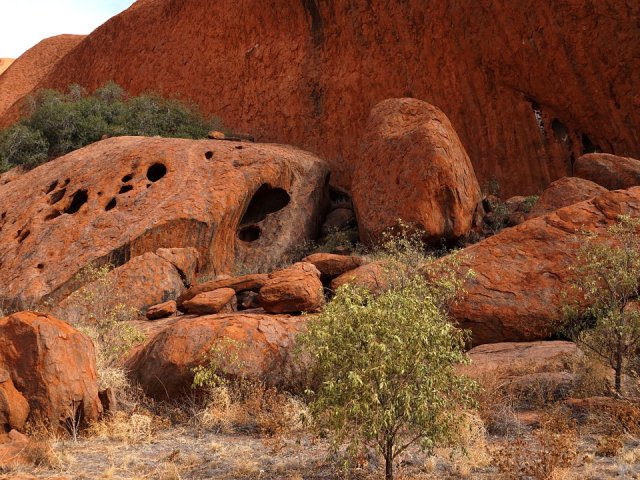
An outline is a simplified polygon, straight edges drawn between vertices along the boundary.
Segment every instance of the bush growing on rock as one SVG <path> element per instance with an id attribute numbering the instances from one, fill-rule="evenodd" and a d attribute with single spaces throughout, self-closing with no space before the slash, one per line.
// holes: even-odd
<path id="1" fill-rule="evenodd" d="M 588 236 L 585 243 L 578 253 L 577 262 L 573 269 L 576 274 L 573 288 L 590 306 L 583 309 L 580 304 L 567 305 L 565 332 L 588 351 L 605 361 L 615 370 L 615 390 L 621 393 L 623 372 L 629 361 L 636 357 L 640 343 L 640 307 L 637 303 L 637 298 L 640 288 L 640 219 L 621 214 L 617 223 L 607 228 L 607 232 L 616 243 L 597 242 L 597 235 Z"/>
<path id="2" fill-rule="evenodd" d="M 464 348 L 468 335 L 448 322 L 443 300 L 459 289 L 459 283 L 428 282 L 419 276 L 410 276 L 377 296 L 363 289 L 348 285 L 342 286 L 321 314 L 309 320 L 307 332 L 299 337 L 302 355 L 310 361 L 310 378 L 317 379 L 317 388 L 311 393 L 310 415 L 319 428 L 329 432 L 336 445 L 348 442 L 352 451 L 362 442 L 373 445 L 385 460 L 387 479 L 393 479 L 393 461 L 416 441 L 427 449 L 454 439 L 461 422 L 461 410 L 473 404 L 474 383 L 456 373 L 455 366 L 467 361 Z"/>
<path id="3" fill-rule="evenodd" d="M 140 136 L 155 136 L 185 138 L 205 138 L 209 130 L 222 128 L 220 121 L 216 119 L 205 119 L 196 108 L 175 99 L 167 99 L 153 93 L 147 93 L 130 98 L 123 89 L 112 81 L 88 95 L 79 85 L 71 85 L 66 93 L 53 90 L 42 90 L 27 102 L 27 116 L 18 123 L 0 132 L 0 172 L 19 165 L 28 168 L 32 168 L 50 159 L 80 148 L 106 137 L 131 135 Z"/>

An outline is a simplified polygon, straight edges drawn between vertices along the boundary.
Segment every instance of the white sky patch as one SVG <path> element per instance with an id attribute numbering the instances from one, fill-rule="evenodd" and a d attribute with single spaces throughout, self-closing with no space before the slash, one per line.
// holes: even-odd
<path id="1" fill-rule="evenodd" d="M 113 16 L 129 7 L 135 0 L 0 0 L 0 58 L 16 58 L 43 39 L 49 37 L 61 34 L 88 34 Z"/>

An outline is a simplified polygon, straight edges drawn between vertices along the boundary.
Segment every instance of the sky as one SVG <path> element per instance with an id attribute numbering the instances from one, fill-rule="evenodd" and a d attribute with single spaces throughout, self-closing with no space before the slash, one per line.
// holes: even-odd
<path id="1" fill-rule="evenodd" d="M 43 39 L 52 36 L 60 34 L 87 34 L 113 16 L 129 7 L 135 0 L 0 0 L 0 58 L 16 58 Z"/>

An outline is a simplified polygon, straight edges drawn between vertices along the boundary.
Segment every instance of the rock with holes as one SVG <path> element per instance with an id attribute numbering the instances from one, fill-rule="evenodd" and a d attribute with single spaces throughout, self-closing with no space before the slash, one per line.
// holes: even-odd
<path id="1" fill-rule="evenodd" d="M 472 227 L 476 210 L 482 198 L 479 186 L 469 158 L 455 131 L 444 113 L 428 103 L 415 99 L 404 98 L 385 100 L 374 107 L 369 118 L 358 161 L 354 168 L 352 187 L 353 200 L 358 222 L 361 240 L 365 242 L 376 242 L 385 230 L 395 226 L 399 220 L 414 225 L 424 231 L 427 240 L 437 243 L 443 240 L 455 240 L 469 232 Z"/>
<path id="2" fill-rule="evenodd" d="M 527 217 L 528 219 L 537 217 L 567 206 L 584 201 L 607 192 L 607 189 L 591 181 L 576 177 L 563 177 L 549 185 L 532 208 Z"/>
<path id="3" fill-rule="evenodd" d="M 30 410 L 28 402 L 20 392 L 15 387 L 8 371 L 0 366 L 0 432 L 10 431 L 12 429 L 23 430 L 26 421 Z"/>
<path id="4" fill-rule="evenodd" d="M 326 253 L 316 253 L 303 258 L 303 261 L 313 264 L 320 272 L 323 280 L 330 280 L 347 272 L 353 270 L 367 262 L 361 257 L 354 255 L 342 255 Z"/>
<path id="5" fill-rule="evenodd" d="M 292 313 L 317 311 L 324 303 L 324 292 L 319 270 L 313 264 L 306 262 L 298 262 L 290 267 L 270 274 L 268 280 L 259 292 L 258 302 L 264 310 L 270 313 Z"/>
<path id="6" fill-rule="evenodd" d="M 631 187 L 640 185 L 640 160 L 603 153 L 593 153 L 581 156 L 574 164 L 574 168 L 573 172 L 575 176 L 594 182 L 610 190 L 621 189 L 626 189 Z"/>
<path id="7" fill-rule="evenodd" d="M 87 316 L 98 303 L 102 308 L 117 309 L 122 305 L 127 309 L 145 314 L 148 308 L 154 305 L 176 299 L 186 289 L 188 281 L 183 271 L 192 271 L 197 261 L 198 255 L 194 248 L 187 249 L 172 249 L 174 255 L 191 261 L 178 262 L 182 268 L 178 268 L 175 264 L 155 253 L 148 252 L 133 258 L 123 265 L 109 272 L 106 278 L 99 278 L 90 283 L 85 285 L 60 302 L 54 310 L 54 314 L 69 321 L 79 320 L 83 316 Z"/>
<path id="8" fill-rule="evenodd" d="M 283 145 L 134 137 L 108 138 L 45 164 L 0 187 L 0 303 L 30 303 L 46 299 L 57 302 L 78 288 L 75 276 L 86 264 L 110 262 L 117 266 L 147 253 L 154 253 L 172 264 L 189 278 L 189 268 L 180 266 L 187 258 L 179 258 L 170 250 L 158 249 L 193 248 L 199 254 L 199 273 L 219 275 L 237 269 L 258 271 L 270 269 L 317 234 L 324 214 L 328 169 L 324 162 L 309 153 Z"/>
<path id="9" fill-rule="evenodd" d="M 182 310 L 189 314 L 200 315 L 216 314 L 222 312 L 232 312 L 236 304 L 235 290 L 231 288 L 221 288 L 210 291 L 201 293 L 182 304 Z"/>
<path id="10" fill-rule="evenodd" d="M 470 269 L 476 274 L 465 284 L 465 294 L 451 308 L 451 316 L 463 328 L 472 330 L 472 343 L 477 345 L 486 343 L 543 340 L 556 333 L 563 318 L 563 308 L 572 297 L 570 289 L 575 273 L 571 268 L 576 264 L 579 247 L 584 243 L 584 231 L 598 234 L 598 242 L 610 242 L 614 240 L 607 232 L 608 228 L 616 223 L 618 215 L 625 214 L 640 218 L 640 186 L 626 190 L 611 191 L 587 201 L 575 204 L 527 221 L 520 225 L 506 229 L 493 236 L 460 251 L 461 270 Z"/>
<path id="11" fill-rule="evenodd" d="M 375 262 L 366 264 L 344 273 L 333 280 L 330 285 L 332 290 L 334 291 L 346 284 L 352 285 L 365 288 L 373 293 L 378 293 L 386 289 L 388 285 L 387 270 L 383 262 Z"/>
<path id="12" fill-rule="evenodd" d="M 156 398 L 168 398 L 173 399 L 182 394 L 190 392 L 193 379 L 193 370 L 196 366 L 206 364 L 213 350 L 214 360 L 219 357 L 230 360 L 219 365 L 223 371 L 230 374 L 242 373 L 275 384 L 285 383 L 287 351 L 304 323 L 303 318 L 284 315 L 272 315 L 235 313 L 205 316 L 179 321 L 170 325 L 158 333 L 141 349 L 136 352 L 127 360 L 126 365 L 134 380 L 138 381 L 146 393 Z"/>
<path id="13" fill-rule="evenodd" d="M 177 312 L 177 306 L 175 300 L 171 300 L 166 302 L 149 307 L 146 313 L 147 319 L 151 320 L 155 320 L 172 316 Z"/>
<path id="14" fill-rule="evenodd" d="M 0 365 L 4 365 L 10 375 L 14 385 L 27 400 L 31 410 L 31 417 L 56 425 L 73 418 L 81 419 L 84 424 L 97 420 L 103 411 L 99 400 L 94 347 L 92 341 L 85 335 L 79 332 L 66 323 L 51 316 L 32 312 L 18 312 L 0 320 Z"/>

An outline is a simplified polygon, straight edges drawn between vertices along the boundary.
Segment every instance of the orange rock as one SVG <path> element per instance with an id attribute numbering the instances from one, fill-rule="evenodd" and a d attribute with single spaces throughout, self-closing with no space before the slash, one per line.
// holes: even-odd
<path id="1" fill-rule="evenodd" d="M 198 315 L 204 315 L 215 314 L 223 311 L 230 312 L 234 310 L 233 305 L 236 301 L 235 296 L 235 291 L 231 288 L 220 288 L 212 291 L 204 292 L 197 295 L 182 304 L 182 308 L 186 313 Z"/>
<path id="2" fill-rule="evenodd" d="M 623 157 L 602 153 L 585 154 L 577 160 L 574 165 L 574 176 L 592 181 L 610 190 L 621 189 L 626 189 L 631 187 L 640 185 L 640 160 L 632 158 Z"/>
<path id="3" fill-rule="evenodd" d="M 317 253 L 308 256 L 302 259 L 303 262 L 307 262 L 313 264 L 320 272 L 322 276 L 331 279 L 356 268 L 367 262 L 364 259 L 358 256 L 346 255 L 341 255 L 326 253 Z"/>
<path id="4" fill-rule="evenodd" d="M 224 140 L 226 137 L 224 133 L 219 131 L 211 131 L 210 133 L 209 131 L 208 138 L 211 139 L 220 140 Z"/>
<path id="5" fill-rule="evenodd" d="M 7 304 L 23 302 L 34 304 L 44 297 L 57 302 L 79 287 L 74 276 L 89 262 L 103 263 L 108 260 L 117 267 L 138 256 L 164 248 L 194 248 L 199 254 L 201 274 L 229 273 L 234 268 L 255 271 L 266 270 L 279 263 L 289 252 L 317 235 L 325 199 L 327 166 L 318 158 L 291 147 L 248 143 L 238 150 L 233 142 L 132 137 L 119 137 L 98 142 L 41 166 L 0 187 L 0 302 Z M 176 266 L 183 261 L 166 252 Z M 146 304 L 151 305 L 163 300 L 159 298 Z"/>
<path id="6" fill-rule="evenodd" d="M 10 373 L 14 385 L 29 402 L 32 417 L 41 419 L 56 425 L 80 412 L 85 423 L 97 420 L 102 411 L 98 391 L 94 346 L 90 339 L 67 324 L 53 317 L 33 312 L 18 312 L 0 320 L 0 361 Z"/>
<path id="7" fill-rule="evenodd" d="M 396 226 L 398 219 L 422 229 L 428 241 L 439 243 L 442 239 L 456 240 L 471 230 L 477 206 L 482 200 L 480 189 L 468 156 L 456 133 L 446 116 L 437 108 L 418 99 L 387 99 L 374 107 L 368 120 L 360 155 L 353 172 L 352 192 L 361 241 L 368 243 L 377 241 L 384 230 Z"/>
<path id="8" fill-rule="evenodd" d="M 8 58 L 0 58 L 0 75 L 9 68 L 14 61 L 16 59 Z"/>
<path id="9" fill-rule="evenodd" d="M 518 226 L 506 229 L 493 236 L 462 250 L 462 268 L 472 269 L 476 274 L 465 286 L 466 294 L 451 309 L 451 315 L 462 327 L 471 330 L 473 344 L 479 344 L 509 341 L 529 341 L 546 339 L 556 331 L 563 316 L 563 306 L 567 302 L 565 294 L 574 277 L 570 267 L 575 264 L 579 246 L 585 240 L 580 232 L 587 231 L 599 234 L 601 241 L 612 240 L 605 230 L 615 223 L 619 214 L 629 214 L 635 217 L 640 216 L 640 186 L 631 189 L 608 192 L 596 198 L 566 207 L 549 214 L 529 220 Z"/>
<path id="10" fill-rule="evenodd" d="M 607 192 L 607 189 L 591 181 L 576 177 L 564 177 L 549 185 L 532 208 L 527 217 L 528 219 L 537 217 L 551 212 L 558 209 L 593 198 Z"/>
<path id="11" fill-rule="evenodd" d="M 373 293 L 382 292 L 388 285 L 386 268 L 382 262 L 374 262 L 366 264 L 340 275 L 331 282 L 331 289 L 334 291 L 345 284 L 351 284 L 366 288 Z"/>
<path id="12" fill-rule="evenodd" d="M 23 430 L 26 421 L 29 413 L 29 404 L 22 394 L 15 388 L 8 371 L 0 367 L 0 432 L 9 431 L 13 429 L 19 430 Z"/>
<path id="13" fill-rule="evenodd" d="M 184 303 L 199 294 L 221 288 L 232 288 L 237 293 L 245 291 L 259 291 L 269 278 L 267 274 L 249 274 L 236 277 L 226 277 L 213 280 L 191 287 L 178 298 L 178 306 L 181 308 Z"/>
<path id="14" fill-rule="evenodd" d="M 258 302 L 264 310 L 270 313 L 285 313 L 312 312 L 318 310 L 324 303 L 324 292 L 320 277 L 320 272 L 313 264 L 305 262 L 299 262 L 288 268 L 270 274 L 268 280 L 259 292 Z"/>
<path id="15" fill-rule="evenodd" d="M 11 69 L 2 74 L 3 66 L 7 64 L 0 61 L 0 116 L 4 114 L 13 104 L 32 91 L 41 80 L 49 74 L 59 60 L 80 43 L 86 37 L 82 35 L 57 35 L 43 40 L 25 52 L 17 59 L 11 63 Z"/>
<path id="16" fill-rule="evenodd" d="M 212 347 L 234 349 L 233 358 L 237 357 L 237 361 L 220 367 L 228 374 L 235 375 L 241 373 L 260 378 L 270 383 L 283 383 L 285 374 L 284 363 L 289 348 L 304 323 L 303 317 L 297 317 L 234 313 L 213 315 L 177 321 L 160 332 L 127 360 L 126 365 L 133 377 L 144 389 L 146 393 L 157 398 L 172 398 L 190 391 L 193 380 L 193 370 L 197 365 L 206 364 L 207 357 Z"/>
<path id="17" fill-rule="evenodd" d="M 173 315 L 177 312 L 177 306 L 175 300 L 171 300 L 166 302 L 152 306 L 147 310 L 146 315 L 147 319 L 154 320 L 169 317 Z"/>
<path id="18" fill-rule="evenodd" d="M 382 99 L 405 96 L 423 99 L 441 108 L 451 120 L 473 162 L 480 184 L 496 176 L 505 198 L 517 194 L 535 194 L 552 181 L 570 173 L 570 155 L 576 158 L 597 146 L 612 153 L 640 156 L 640 105 L 637 86 L 640 82 L 639 31 L 635 22 L 640 13 L 639 3 L 619 0 L 578 1 L 549 3 L 532 0 L 427 1 L 349 0 L 283 2 L 279 0 L 253 2 L 194 0 L 183 2 L 156 0 L 137 3 L 93 32 L 61 61 L 41 86 L 67 87 L 71 83 L 81 83 L 92 90 L 112 79 L 135 94 L 150 90 L 195 101 L 209 114 L 218 115 L 239 130 L 252 132 L 261 139 L 297 145 L 315 152 L 331 161 L 333 181 L 348 188 L 352 169 L 370 108 Z M 202 19 L 215 18 L 216 22 L 202 29 Z"/>

